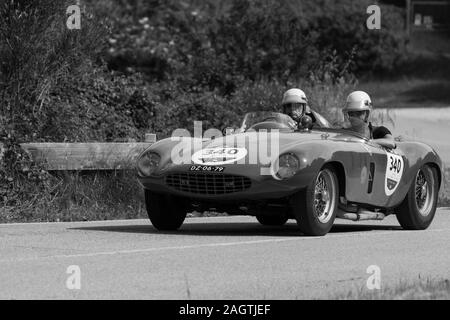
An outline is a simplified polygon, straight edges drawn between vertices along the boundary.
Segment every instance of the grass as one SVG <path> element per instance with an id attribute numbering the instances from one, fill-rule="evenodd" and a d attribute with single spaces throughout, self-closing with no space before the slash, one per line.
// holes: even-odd
<path id="1" fill-rule="evenodd" d="M 447 167 L 444 174 L 444 180 L 442 183 L 438 199 L 438 206 L 443 207 L 450 207 L 450 168 L 448 167 Z"/>
<path id="2" fill-rule="evenodd" d="M 400 280 L 397 284 L 390 286 L 382 286 L 380 290 L 369 290 L 365 287 L 358 289 L 353 289 L 343 293 L 339 293 L 330 297 L 330 299 L 337 300 L 450 300 L 450 279 L 434 279 L 430 278 L 424 279 L 419 278 L 413 281 Z"/>
<path id="3" fill-rule="evenodd" d="M 147 217 L 144 200 L 143 191 L 136 179 L 133 171 L 121 171 L 96 172 L 61 174 L 52 177 L 49 188 L 44 192 L 39 193 L 33 200 L 21 203 L 19 207 L 0 207 L 0 223 L 25 222 L 46 222 L 107 220 L 145 218 Z"/>

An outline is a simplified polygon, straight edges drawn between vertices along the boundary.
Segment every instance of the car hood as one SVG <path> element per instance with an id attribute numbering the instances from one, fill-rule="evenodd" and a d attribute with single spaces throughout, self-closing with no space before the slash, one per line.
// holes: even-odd
<path id="1" fill-rule="evenodd" d="M 232 135 L 219 138 L 212 140 L 202 141 L 202 148 L 215 148 L 219 147 L 242 148 L 251 147 L 257 145 L 269 145 L 272 143 L 278 143 L 283 149 L 298 144 L 320 140 L 328 139 L 345 141 L 351 138 L 357 138 L 350 134 L 339 132 L 310 131 L 308 132 L 280 132 L 276 133 L 266 132 L 251 132 Z"/>
<path id="2" fill-rule="evenodd" d="M 344 132 L 329 132 L 312 130 L 308 132 L 246 132 L 213 139 L 188 138 L 188 137 L 176 139 L 170 138 L 159 141 L 152 146 L 150 150 L 155 151 L 161 155 L 163 164 L 167 163 L 180 164 L 196 164 L 200 163 L 198 159 L 204 160 L 202 150 L 207 149 L 236 148 L 240 150 L 233 150 L 243 156 L 238 158 L 246 163 L 253 163 L 252 159 L 258 154 L 259 164 L 271 162 L 281 154 L 287 152 L 298 150 L 298 147 L 302 145 L 320 143 L 321 140 L 334 140 L 347 141 L 350 139 L 359 139 L 355 136 Z M 233 164 L 237 161 L 231 161 L 219 162 L 225 164 Z"/>

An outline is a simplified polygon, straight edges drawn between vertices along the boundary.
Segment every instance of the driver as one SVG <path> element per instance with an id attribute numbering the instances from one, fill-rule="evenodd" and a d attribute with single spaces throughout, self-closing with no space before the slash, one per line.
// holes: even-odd
<path id="1" fill-rule="evenodd" d="M 344 128 L 345 129 L 351 130 L 376 141 L 374 142 L 382 142 L 386 145 L 395 148 L 395 143 L 391 132 L 385 126 L 374 127 L 370 121 L 369 123 L 369 118 L 372 108 L 372 103 L 370 97 L 366 92 L 360 91 L 353 91 L 347 98 L 346 103 L 342 111 L 343 111 L 345 121 L 351 125 Z"/>
<path id="2" fill-rule="evenodd" d="M 295 88 L 286 91 L 283 96 L 282 103 L 283 113 L 291 117 L 296 123 L 296 124 L 300 123 L 301 118 L 307 113 L 311 112 L 309 107 L 307 98 L 305 94 L 302 90 Z"/>

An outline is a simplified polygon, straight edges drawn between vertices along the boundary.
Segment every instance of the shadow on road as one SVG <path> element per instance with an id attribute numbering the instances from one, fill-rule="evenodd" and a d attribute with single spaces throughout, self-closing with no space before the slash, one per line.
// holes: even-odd
<path id="1" fill-rule="evenodd" d="M 241 222 L 243 223 L 190 223 L 183 225 L 180 230 L 171 232 L 156 230 L 149 222 L 149 225 L 128 225 L 106 226 L 68 228 L 71 230 L 94 231 L 145 234 L 183 235 L 192 236 L 266 236 L 297 237 L 302 235 L 297 226 L 294 222 L 290 222 L 283 226 L 275 227 L 263 226 L 257 223 Z M 402 230 L 400 226 L 384 225 L 368 225 L 346 224 L 336 224 L 329 233 L 339 233 L 362 232 L 379 231 Z"/>

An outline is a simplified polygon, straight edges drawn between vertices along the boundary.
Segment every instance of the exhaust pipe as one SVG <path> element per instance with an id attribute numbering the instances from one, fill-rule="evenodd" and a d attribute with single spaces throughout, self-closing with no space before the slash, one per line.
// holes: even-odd
<path id="1" fill-rule="evenodd" d="M 362 209 L 359 209 L 357 213 L 355 213 L 343 211 L 339 209 L 337 215 L 338 218 L 355 221 L 372 220 L 382 220 L 386 217 L 385 216 L 384 214 L 380 212 L 376 212 Z"/>

